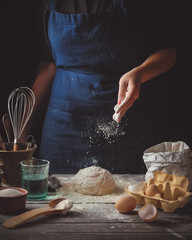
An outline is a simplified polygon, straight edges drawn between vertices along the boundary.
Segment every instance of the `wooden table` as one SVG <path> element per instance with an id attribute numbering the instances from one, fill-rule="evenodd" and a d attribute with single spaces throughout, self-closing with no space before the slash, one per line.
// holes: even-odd
<path id="1" fill-rule="evenodd" d="M 166 240 L 185 239 L 189 240 L 192 239 L 192 201 L 190 199 L 188 204 L 183 208 L 178 209 L 172 213 L 166 213 L 159 209 L 158 219 L 152 223 L 142 222 L 138 215 L 138 210 L 142 207 L 138 205 L 132 213 L 126 214 L 122 214 L 118 213 L 114 206 L 114 203 L 95 203 L 97 202 L 89 203 L 75 203 L 70 211 L 66 214 L 61 214 L 42 216 L 29 221 L 15 229 L 7 229 L 2 226 L 2 223 L 15 215 L 0 215 L 0 240 L 53 240 L 51 239 L 58 240 L 63 239 L 67 240 L 80 239 L 86 240 L 91 239 L 111 239 L 122 240 L 126 239 L 131 240 L 137 240 L 141 239 L 148 240 Z M 26 207 L 26 211 L 36 208 L 42 207 L 46 205 L 48 201 L 45 200 L 37 203 L 31 202 L 27 202 Z M 130 175 L 131 179 L 140 180 L 144 177 L 140 175 Z M 69 176 L 64 175 L 66 179 Z"/>

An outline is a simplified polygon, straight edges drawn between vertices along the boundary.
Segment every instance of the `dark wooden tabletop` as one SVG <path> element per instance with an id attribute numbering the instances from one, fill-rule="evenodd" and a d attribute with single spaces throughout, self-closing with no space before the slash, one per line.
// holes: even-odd
<path id="1" fill-rule="evenodd" d="M 3 228 L 2 223 L 7 220 L 16 215 L 16 214 L 9 215 L 5 214 L 0 214 L 0 240 L 53 240 L 58 240 L 63 239 L 67 240 L 80 239 L 86 240 L 90 239 L 123 240 L 128 239 L 141 240 L 139 239 L 159 240 L 192 239 L 192 202 L 190 198 L 189 201 L 184 208 L 175 209 L 177 210 L 171 213 L 167 213 L 162 210 L 158 209 L 158 217 L 156 221 L 151 223 L 143 222 L 138 215 L 138 210 L 142 207 L 138 204 L 132 213 L 125 214 L 121 214 L 116 210 L 112 201 L 99 202 L 93 201 L 75 203 L 70 211 L 65 214 L 58 214 L 42 216 L 33 219 L 14 229 Z M 48 205 L 48 200 L 37 202 L 27 202 L 26 207 L 26 211 L 36 208 L 42 207 Z M 134 179 L 141 179 L 141 176 L 134 175 Z M 66 174 L 64 178 L 68 178 Z"/>

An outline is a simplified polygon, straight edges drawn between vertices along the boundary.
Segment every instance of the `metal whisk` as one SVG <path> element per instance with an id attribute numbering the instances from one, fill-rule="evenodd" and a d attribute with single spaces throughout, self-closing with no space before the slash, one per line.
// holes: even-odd
<path id="1" fill-rule="evenodd" d="M 8 110 L 13 130 L 14 138 L 14 145 L 13 150 L 15 151 L 19 149 L 19 145 L 18 144 L 20 140 L 21 135 L 32 113 L 35 102 L 35 96 L 33 92 L 30 88 L 26 87 L 21 87 L 12 91 L 8 99 Z"/>

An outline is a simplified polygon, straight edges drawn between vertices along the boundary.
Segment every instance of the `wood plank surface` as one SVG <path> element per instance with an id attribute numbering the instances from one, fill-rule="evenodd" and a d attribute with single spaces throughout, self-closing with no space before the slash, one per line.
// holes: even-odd
<path id="1" fill-rule="evenodd" d="M 170 213 L 166 213 L 162 210 L 158 210 L 158 219 L 152 223 L 143 222 L 138 215 L 138 211 L 141 206 L 139 205 L 135 208 L 133 212 L 126 214 L 120 214 L 115 208 L 113 203 L 80 203 L 74 204 L 72 209 L 66 214 L 58 214 L 38 217 L 29 221 L 15 229 L 7 229 L 2 226 L 3 222 L 18 214 L 0 214 L 0 240 L 55 240 L 65 239 L 66 240 L 80 239 L 85 240 L 92 239 L 94 240 L 98 239 L 123 240 L 130 239 L 138 240 L 142 239 L 151 240 L 170 240 L 181 239 L 192 240 L 192 203 L 191 198 L 187 205 L 183 208 L 178 209 L 174 212 Z M 36 208 L 46 206 L 48 201 L 42 201 L 40 202 L 27 202 L 26 207 L 26 211 Z"/>

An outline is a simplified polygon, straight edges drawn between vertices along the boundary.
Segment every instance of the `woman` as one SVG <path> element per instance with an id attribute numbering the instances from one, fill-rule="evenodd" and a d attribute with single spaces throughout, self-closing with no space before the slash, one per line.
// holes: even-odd
<path id="1" fill-rule="evenodd" d="M 44 123 L 40 147 L 40 157 L 51 161 L 50 167 L 52 173 L 75 173 L 80 169 L 92 165 L 97 165 L 107 169 L 113 173 L 140 173 L 145 171 L 145 167 L 142 161 L 142 155 L 144 150 L 152 145 L 164 140 L 167 136 L 163 132 L 163 126 L 159 118 L 162 110 L 156 97 L 160 86 L 164 85 L 170 79 L 156 78 L 171 69 L 175 63 L 176 51 L 173 45 L 167 40 L 164 32 L 158 33 L 153 33 L 150 28 L 144 27 L 150 23 L 142 19 L 143 7 L 150 12 L 145 1 L 136 1 L 136 4 L 130 1 L 117 0 L 77 1 L 65 1 L 51 0 L 49 7 L 44 16 L 45 37 L 51 56 L 48 62 L 41 63 L 40 68 L 32 89 L 36 96 L 36 104 L 31 121 L 33 125 L 49 100 Z M 118 122 L 112 121 L 112 116 Z M 148 83 L 152 79 L 153 84 Z M 115 105 L 115 115 L 113 115 Z"/>

